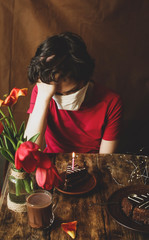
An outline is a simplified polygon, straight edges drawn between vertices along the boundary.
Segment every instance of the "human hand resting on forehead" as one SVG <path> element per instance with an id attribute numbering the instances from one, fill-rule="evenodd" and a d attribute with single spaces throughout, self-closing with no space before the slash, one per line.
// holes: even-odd
<path id="1" fill-rule="evenodd" d="M 50 100 L 55 93 L 56 91 L 57 86 L 57 82 L 53 81 L 52 81 L 48 84 L 41 81 L 39 77 L 37 84 L 36 84 L 38 88 L 38 95 L 39 95 L 44 99 Z M 56 55 L 52 55 L 46 58 L 46 62 L 50 62 L 55 56 Z M 41 57 L 40 60 L 43 60 L 44 58 L 45 57 Z"/>
<path id="2" fill-rule="evenodd" d="M 46 100 L 49 101 L 50 101 L 50 100 L 55 93 L 57 88 L 57 82 L 50 82 L 49 84 L 45 83 L 44 83 L 39 79 L 37 83 L 38 90 L 38 94 L 41 98 Z"/>

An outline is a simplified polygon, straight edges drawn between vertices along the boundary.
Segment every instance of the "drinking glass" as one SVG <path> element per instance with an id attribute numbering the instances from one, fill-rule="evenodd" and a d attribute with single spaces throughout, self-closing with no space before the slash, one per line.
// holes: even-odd
<path id="1" fill-rule="evenodd" d="M 26 199 L 27 209 L 28 219 L 29 225 L 33 228 L 47 228 L 51 226 L 53 224 L 54 220 L 54 211 L 57 205 L 58 201 L 56 198 L 53 200 L 52 194 L 49 192 L 45 190 L 37 190 L 32 193 L 33 194 L 28 195 Z"/>

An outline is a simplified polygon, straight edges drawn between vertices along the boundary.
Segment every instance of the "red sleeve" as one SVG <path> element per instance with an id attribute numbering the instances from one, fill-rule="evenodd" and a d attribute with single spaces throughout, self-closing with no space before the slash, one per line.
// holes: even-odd
<path id="1" fill-rule="evenodd" d="M 103 136 L 104 141 L 105 140 L 111 141 L 113 140 L 117 140 L 119 138 L 121 130 L 122 118 L 122 114 L 123 110 L 122 106 L 122 102 L 119 96 L 116 96 L 110 103 L 107 111 L 106 122 L 105 128 Z"/>
<path id="2" fill-rule="evenodd" d="M 37 95 L 38 91 L 38 89 L 37 85 L 35 85 L 32 91 L 30 102 L 30 105 L 28 110 L 27 113 L 32 113 L 36 100 Z"/>

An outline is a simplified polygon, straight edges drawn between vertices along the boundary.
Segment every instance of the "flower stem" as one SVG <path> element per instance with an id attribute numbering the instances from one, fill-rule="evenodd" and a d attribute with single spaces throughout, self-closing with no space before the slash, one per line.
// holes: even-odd
<path id="1" fill-rule="evenodd" d="M 8 105 L 8 110 L 11 118 L 11 122 L 12 121 L 15 133 L 17 134 L 17 130 L 16 126 L 13 115 L 11 111 L 11 109 Z"/>
<path id="2" fill-rule="evenodd" d="M 10 126 L 8 119 L 8 117 L 3 113 L 1 109 L 0 108 L 0 112 L 3 117 L 5 120 L 8 126 Z"/>
<path id="3" fill-rule="evenodd" d="M 16 179 L 16 186 L 15 184 L 16 188 L 16 196 L 19 196 L 21 191 L 22 186 L 21 185 L 21 180 L 20 179 Z"/>
<path id="4" fill-rule="evenodd" d="M 29 179 L 23 179 L 24 184 L 26 192 L 29 193 L 31 192 L 31 188 Z"/>

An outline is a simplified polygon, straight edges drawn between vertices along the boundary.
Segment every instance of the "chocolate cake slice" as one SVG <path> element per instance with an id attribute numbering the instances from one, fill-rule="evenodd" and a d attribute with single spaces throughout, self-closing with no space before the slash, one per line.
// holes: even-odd
<path id="1" fill-rule="evenodd" d="M 74 166 L 74 170 L 72 170 L 72 167 L 69 163 L 66 170 L 64 186 L 64 189 L 68 191 L 72 190 L 80 185 L 84 184 L 86 180 L 87 181 L 90 177 L 90 175 L 85 167 L 81 167 L 77 165 Z"/>
<path id="2" fill-rule="evenodd" d="M 144 224 L 149 224 L 149 209 L 144 209 L 137 207 L 135 207 L 133 211 L 133 214 L 132 219 L 135 221 L 140 222 Z"/>
<path id="3" fill-rule="evenodd" d="M 131 201 L 126 197 L 122 199 L 122 203 L 121 204 L 123 212 L 127 215 L 126 216 L 130 217 L 131 213 L 132 213 L 133 205 Z"/>
<path id="4" fill-rule="evenodd" d="M 148 194 L 143 194 L 139 195 L 133 194 L 130 196 L 123 198 L 121 204 L 122 209 L 126 216 L 130 217 L 133 221 L 138 222 L 144 224 L 149 224 L 149 194 L 147 193 Z"/>

